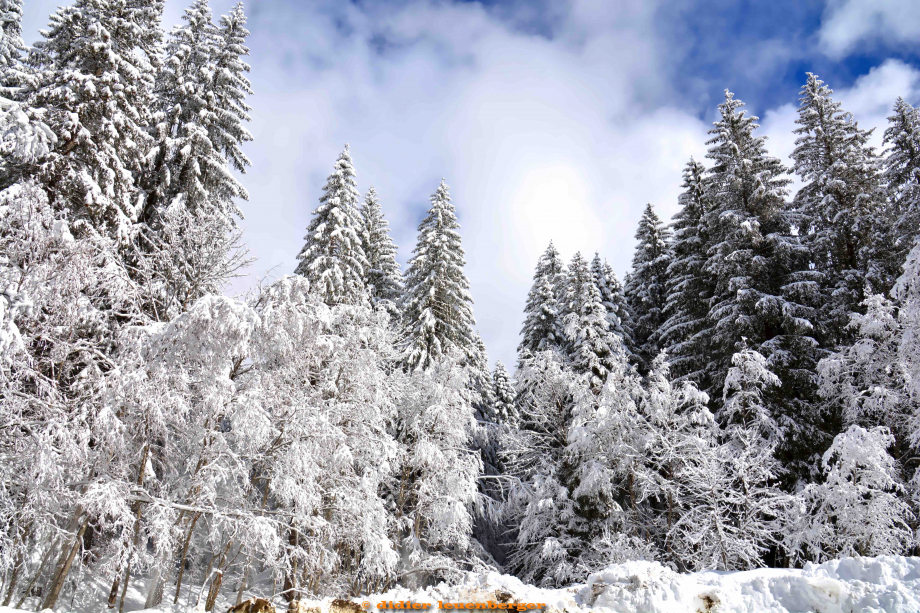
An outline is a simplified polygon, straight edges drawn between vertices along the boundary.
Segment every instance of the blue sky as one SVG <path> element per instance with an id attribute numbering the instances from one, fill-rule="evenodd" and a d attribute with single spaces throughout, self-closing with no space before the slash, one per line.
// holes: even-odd
<path id="1" fill-rule="evenodd" d="M 323 184 L 345 142 L 350 144 L 361 190 L 376 186 L 404 264 L 415 243 L 415 230 L 441 177 L 449 183 L 461 224 L 478 326 L 492 358 L 513 362 L 526 294 L 537 257 L 552 238 L 568 260 L 577 250 L 606 257 L 621 277 L 631 262 L 636 222 L 648 201 L 667 219 L 675 212 L 683 165 L 691 155 L 703 159 L 707 131 L 727 87 L 759 117 L 772 154 L 786 159 L 792 148 L 797 93 L 808 71 L 819 74 L 864 127 L 876 127 L 877 145 L 896 96 L 920 105 L 920 3 L 915 0 L 639 1 L 585 0 L 482 2 L 415 0 L 306 1 L 252 0 L 246 6 L 249 17 L 254 141 L 246 150 L 254 165 L 243 179 L 251 195 L 242 224 L 255 265 L 229 289 L 234 293 L 253 287 L 260 277 L 290 273 Z M 25 39 L 30 44 L 60 1 L 30 0 L 25 5 Z M 178 24 L 185 3 L 167 0 L 165 25 Z M 229 11 L 231 1 L 212 0 L 215 15 Z"/>

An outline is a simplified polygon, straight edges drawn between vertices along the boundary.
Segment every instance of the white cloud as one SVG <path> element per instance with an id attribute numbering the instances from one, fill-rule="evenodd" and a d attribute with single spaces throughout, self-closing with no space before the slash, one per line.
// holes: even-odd
<path id="1" fill-rule="evenodd" d="M 819 40 L 825 53 L 834 58 L 841 58 L 861 45 L 897 45 L 920 42 L 920 3 L 915 0 L 828 0 L 819 34 Z"/>

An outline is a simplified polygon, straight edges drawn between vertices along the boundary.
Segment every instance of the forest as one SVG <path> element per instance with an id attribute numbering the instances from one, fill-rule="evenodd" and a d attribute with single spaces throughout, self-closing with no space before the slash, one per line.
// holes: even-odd
<path id="1" fill-rule="evenodd" d="M 459 222 L 446 180 L 435 186 L 405 271 L 399 265 L 381 199 L 372 186 L 359 193 L 352 153 L 346 144 L 318 198 L 295 269 L 237 298 L 222 293 L 248 260 L 239 221 L 250 200 L 243 184 L 251 93 L 244 6 L 215 19 L 206 0 L 195 0 L 172 32 L 162 30 L 163 0 L 78 0 L 52 14 L 39 42 L 28 48 L 21 39 L 22 0 L 0 1 L 0 605 L 39 610 L 99 599 L 123 613 L 128 585 L 143 579 L 147 607 L 200 599 L 205 611 L 255 595 L 294 605 L 303 599 L 362 595 L 459 581 L 470 571 L 500 570 L 532 585 L 553 588 L 579 583 L 615 562 L 656 561 L 676 572 L 801 567 L 850 556 L 920 555 L 920 110 L 894 99 L 881 152 L 814 73 L 801 87 L 792 167 L 769 155 L 756 118 L 726 89 L 703 159 L 686 162 L 678 213 L 666 223 L 649 204 L 639 222 L 632 268 L 621 282 L 601 254 L 577 254 L 567 263 L 551 243 L 537 262 L 524 312 L 506 325 L 522 327 L 516 364 L 491 363 L 476 328 Z"/>

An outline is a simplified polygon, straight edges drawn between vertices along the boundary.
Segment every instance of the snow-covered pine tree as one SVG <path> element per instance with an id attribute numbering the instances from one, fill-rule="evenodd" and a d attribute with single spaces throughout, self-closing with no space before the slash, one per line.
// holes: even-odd
<path id="1" fill-rule="evenodd" d="M 162 280 L 156 286 L 160 292 L 150 298 L 155 313 L 181 312 L 202 295 L 222 292 L 224 281 L 241 262 L 243 254 L 234 246 L 239 237 L 235 222 L 241 215 L 234 199 L 248 199 L 248 193 L 229 171 L 231 163 L 242 171 L 248 162 L 239 151 L 239 146 L 252 137 L 238 124 L 247 119 L 245 106 L 236 114 L 238 104 L 250 90 L 247 81 L 238 82 L 222 74 L 217 61 L 227 61 L 223 32 L 213 26 L 208 0 L 198 0 L 184 13 L 185 24 L 174 29 L 167 42 L 166 59 L 157 79 L 156 144 L 149 155 L 141 184 L 146 190 L 134 267 Z M 198 273 L 216 266 L 222 271 L 216 278 L 206 278 Z M 245 46 L 235 51 L 244 54 Z"/>
<path id="2" fill-rule="evenodd" d="M 355 182 L 355 172 L 347 144 L 336 161 L 334 172 L 328 177 L 319 206 L 314 212 L 305 237 L 306 243 L 297 257 L 300 261 L 294 272 L 306 277 L 328 305 L 356 304 L 364 300 L 364 273 L 367 263 L 361 243 L 361 221 L 357 203 L 359 195 Z"/>
<path id="3" fill-rule="evenodd" d="M 153 89 L 162 35 L 160 23 L 164 0 L 137 0 L 117 2 L 94 0 L 76 0 L 73 6 L 61 8 L 51 17 L 49 28 L 42 31 L 43 40 L 35 44 L 30 60 L 36 67 L 35 83 L 24 98 L 29 106 L 46 108 L 48 122 L 59 138 L 56 149 L 39 168 L 38 175 L 60 207 L 70 209 L 78 220 L 86 220 L 94 231 L 109 235 L 124 243 L 129 240 L 136 215 L 137 194 L 134 177 L 140 171 L 151 140 L 147 131 L 153 100 Z M 80 221 L 74 227 L 81 229 Z"/>
<path id="4" fill-rule="evenodd" d="M 224 166 L 219 162 L 215 164 L 213 148 L 202 125 L 207 122 L 207 110 L 213 57 L 217 40 L 210 7 L 207 0 L 197 0 L 185 10 L 183 17 L 185 24 L 175 26 L 168 38 L 165 48 L 165 60 L 157 76 L 155 90 L 157 105 L 154 119 L 158 139 L 147 158 L 152 161 L 142 182 L 147 192 L 141 222 L 156 226 L 159 209 L 167 207 L 177 195 L 182 194 L 184 208 L 194 210 L 209 206 L 208 190 L 210 186 L 201 173 L 212 174 Z"/>
<path id="5" fill-rule="evenodd" d="M 510 475 L 516 477 L 518 485 L 511 489 L 506 512 L 515 531 L 515 544 L 508 558 L 508 565 L 517 576 L 530 583 L 549 586 L 566 584 L 583 576 L 577 560 L 589 546 L 574 531 L 575 510 L 568 486 L 571 471 L 566 462 L 566 450 L 575 399 L 587 393 L 585 378 L 576 376 L 565 364 L 562 355 L 558 351 L 547 350 L 528 356 L 516 374 L 521 427 L 508 431 L 509 439 L 504 446 L 504 461 Z"/>
<path id="6" fill-rule="evenodd" d="M 638 241 L 632 263 L 632 271 L 624 289 L 625 294 L 633 319 L 633 341 L 642 363 L 647 367 L 660 351 L 659 330 L 664 320 L 664 313 L 667 296 L 668 267 L 670 254 L 669 245 L 671 230 L 663 224 L 654 211 L 651 204 L 647 204 L 639 223 L 635 237 Z"/>
<path id="7" fill-rule="evenodd" d="M 586 545 L 578 558 L 582 572 L 593 572 L 614 562 L 641 559 L 656 559 L 655 546 L 644 535 L 645 510 L 638 502 L 637 477 L 644 458 L 645 434 L 638 408 L 643 396 L 640 378 L 622 350 L 616 354 L 613 366 L 599 395 L 583 392 L 575 396 L 566 450 L 567 482 L 574 504 L 570 528 Z"/>
<path id="8" fill-rule="evenodd" d="M 529 291 L 525 308 L 525 320 L 521 331 L 522 339 L 518 349 L 520 363 L 525 353 L 531 354 L 551 349 L 562 350 L 565 344 L 561 318 L 562 305 L 560 301 L 563 296 L 565 275 L 565 265 L 551 241 L 547 248 L 538 261 L 533 278 L 533 285 Z"/>
<path id="9" fill-rule="evenodd" d="M 475 350 L 476 340 L 469 282 L 463 270 L 465 263 L 458 223 L 447 185 L 443 179 L 431 199 L 431 208 L 418 229 L 418 240 L 405 275 L 405 291 L 402 304 L 404 323 L 403 343 L 404 349 L 403 361 L 408 369 L 426 368 L 434 361 L 455 350 L 470 357 Z"/>
<path id="10" fill-rule="evenodd" d="M 518 421 L 516 405 L 516 393 L 511 383 L 511 378 L 509 374 L 501 360 L 497 360 L 493 374 L 493 384 L 495 403 L 495 416 L 498 423 L 503 424 L 515 425 Z"/>
<path id="11" fill-rule="evenodd" d="M 592 389 L 599 392 L 609 372 L 615 365 L 620 353 L 624 353 L 621 340 L 610 331 L 607 311 L 602 302 L 600 292 L 595 284 L 588 265 L 579 252 L 576 252 L 568 268 L 563 320 L 567 359 L 574 373 L 588 375 Z"/>
<path id="12" fill-rule="evenodd" d="M 720 117 L 712 129 L 707 156 L 714 164 L 708 175 L 711 205 L 702 218 L 708 233 L 707 260 L 702 272 L 712 279 L 713 294 L 708 317 L 711 333 L 705 377 L 717 409 L 721 402 L 721 392 L 734 355 L 744 343 L 767 358 L 767 366 L 784 384 L 765 394 L 772 417 L 786 429 L 787 437 L 779 449 L 779 459 L 787 469 L 796 465 L 800 476 L 808 470 L 804 463 L 828 443 L 836 428 L 815 410 L 814 370 L 819 356 L 813 334 L 811 305 L 818 301 L 818 289 L 809 267 L 808 254 L 792 234 L 784 199 L 789 180 L 780 161 L 767 155 L 763 138 L 754 134 L 757 118 L 745 114 L 742 103 L 726 90 L 725 102 L 719 105 Z"/>
<path id="13" fill-rule="evenodd" d="M 23 11 L 22 6 L 22 0 L 0 0 L 0 95 L 7 98 L 16 96 L 16 92 L 8 90 L 20 84 L 23 67 L 21 63 L 26 47 L 23 41 L 21 23 Z"/>
<path id="14" fill-rule="evenodd" d="M 634 358 L 632 335 L 632 317 L 625 296 L 623 288 L 609 264 L 605 261 L 601 262 L 600 255 L 596 252 L 591 264 L 591 274 L 601 296 L 601 300 L 606 310 L 611 332 L 620 337 L 629 357 Z"/>
<path id="15" fill-rule="evenodd" d="M 739 430 L 748 430 L 760 436 L 763 441 L 771 447 L 779 444 L 783 437 L 783 431 L 769 410 L 764 404 L 763 393 L 765 389 L 781 386 L 781 382 L 777 376 L 771 372 L 763 355 L 746 347 L 732 357 L 732 366 L 729 370 L 724 383 L 723 402 L 719 417 L 721 422 L 725 424 L 729 433 Z"/>
<path id="16" fill-rule="evenodd" d="M 857 425 L 869 429 L 879 426 L 886 427 L 893 438 L 888 450 L 893 459 L 899 481 L 906 483 L 908 499 L 915 517 L 920 516 L 920 471 L 910 460 L 915 454 L 920 442 L 920 408 L 913 395 L 911 387 L 911 371 L 915 358 L 910 352 L 902 357 L 901 346 L 913 333 L 908 324 L 907 309 L 902 309 L 903 317 L 898 318 L 898 311 L 892 301 L 880 295 L 871 295 L 862 303 L 866 314 L 854 314 L 850 325 L 857 332 L 854 343 L 821 360 L 818 367 L 821 394 L 826 414 L 840 415 L 845 426 Z M 912 352 L 909 339 L 904 348 Z"/>
<path id="17" fill-rule="evenodd" d="M 667 298 L 665 308 L 665 319 L 660 329 L 661 347 L 667 351 L 672 377 L 686 379 L 705 389 L 710 383 L 705 380 L 709 329 L 708 322 L 709 302 L 713 290 L 711 279 L 703 270 L 707 259 L 708 235 L 703 220 L 709 209 L 708 190 L 705 167 L 691 157 L 683 172 L 683 191 L 679 197 L 680 210 L 675 214 L 671 227 L 672 232 L 670 262 L 667 273 Z"/>
<path id="18" fill-rule="evenodd" d="M 221 15 L 218 27 L 218 42 L 213 63 L 214 67 L 213 90 L 217 112 L 208 125 L 209 138 L 216 150 L 220 152 L 233 168 L 244 173 L 250 162 L 242 151 L 242 143 L 252 140 L 252 136 L 246 129 L 242 123 L 250 120 L 248 113 L 251 109 L 246 102 L 246 97 L 252 94 L 251 84 L 245 74 L 250 71 L 250 67 L 242 58 L 250 54 L 245 42 L 250 34 L 246 27 L 247 18 L 244 12 L 242 2 L 238 2 L 228 15 Z"/>
<path id="19" fill-rule="evenodd" d="M 794 199 L 796 225 L 804 245 L 809 249 L 814 266 L 822 276 L 823 299 L 816 323 L 828 347 L 849 341 L 846 329 L 851 313 L 859 310 L 867 282 L 877 291 L 887 293 L 897 275 L 886 262 L 885 245 L 890 229 L 880 177 L 880 161 L 867 142 L 871 132 L 860 130 L 851 115 L 841 109 L 841 104 L 830 97 L 832 91 L 814 74 L 808 72 L 808 79 L 801 91 L 796 146 L 792 156 L 795 171 L 805 183 Z"/>
<path id="20" fill-rule="evenodd" d="M 890 242 L 896 251 L 891 256 L 895 261 L 903 262 L 920 232 L 920 112 L 899 96 L 894 106 L 893 115 L 888 117 L 889 124 L 884 134 L 883 144 L 888 145 L 887 154 L 883 162 L 884 169 L 882 178 L 885 185 L 895 224 L 892 230 L 894 235 Z"/>
<path id="21" fill-rule="evenodd" d="M 913 514 L 901 495 L 903 488 L 893 459 L 885 450 L 895 441 L 885 426 L 868 429 L 853 425 L 845 432 L 837 435 L 822 459 L 823 482 L 809 484 L 797 495 L 798 507 L 789 517 L 789 524 L 784 530 L 784 544 L 793 560 L 807 559 L 822 562 L 836 557 L 894 555 L 904 554 L 916 541 L 910 526 Z"/>
<path id="22" fill-rule="evenodd" d="M 481 471 L 479 455 L 469 448 L 469 434 L 474 425 L 474 411 L 469 401 L 467 369 L 459 366 L 456 359 L 431 359 L 425 369 L 419 368 L 407 374 L 398 403 L 397 430 L 396 439 L 400 447 L 394 496 L 393 538 L 400 554 L 399 569 L 405 573 L 402 584 L 416 585 L 458 577 L 462 568 L 461 563 L 470 560 L 474 544 L 471 539 L 473 524 L 472 510 L 477 494 L 477 481 Z"/>
<path id="23" fill-rule="evenodd" d="M 477 420 L 492 424 L 497 423 L 496 409 L 492 373 L 488 363 L 488 354 L 484 342 L 478 332 L 474 332 L 474 349 L 471 355 L 460 360 L 461 364 L 468 367 L 470 376 L 470 389 L 471 395 L 470 399 L 475 410 Z"/>
<path id="24" fill-rule="evenodd" d="M 365 283 L 373 303 L 384 305 L 396 323 L 398 323 L 398 305 L 402 295 L 402 276 L 396 258 L 397 249 L 389 234 L 389 223 L 384 217 L 376 190 L 371 186 L 368 190 L 362 210 L 363 223 L 362 244 L 368 264 L 365 274 Z"/>
<path id="25" fill-rule="evenodd" d="M 640 463 L 634 468 L 636 475 L 635 496 L 638 502 L 648 506 L 648 511 L 640 517 L 641 525 L 664 559 L 673 563 L 679 568 L 686 568 L 683 558 L 685 548 L 675 527 L 693 502 L 685 497 L 685 482 L 682 477 L 686 464 L 693 461 L 700 452 L 710 448 L 713 417 L 705 406 L 709 398 L 689 382 L 671 383 L 665 354 L 659 354 L 652 364 L 640 402 L 638 431 L 635 436 L 637 443 L 642 445 Z"/>

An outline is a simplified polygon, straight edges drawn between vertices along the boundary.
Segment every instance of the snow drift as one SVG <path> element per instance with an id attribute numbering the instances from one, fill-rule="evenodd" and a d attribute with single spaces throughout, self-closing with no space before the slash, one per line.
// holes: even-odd
<path id="1" fill-rule="evenodd" d="M 545 602 L 549 611 L 588 611 L 634 613 L 756 612 L 761 613 L 797 613 L 801 612 L 842 613 L 857 612 L 920 613 L 920 557 L 893 557 L 845 558 L 818 565 L 808 564 L 802 569 L 761 569 L 738 572 L 701 572 L 681 575 L 655 562 L 631 562 L 613 565 L 589 577 L 587 583 L 561 589 L 542 589 L 526 585 L 514 577 L 493 573 L 470 575 L 465 582 L 455 586 L 441 585 L 417 592 L 404 589 L 397 589 L 367 599 L 375 609 L 377 602 L 405 600 L 416 602 L 481 602 L 510 599 L 519 602 Z"/>

